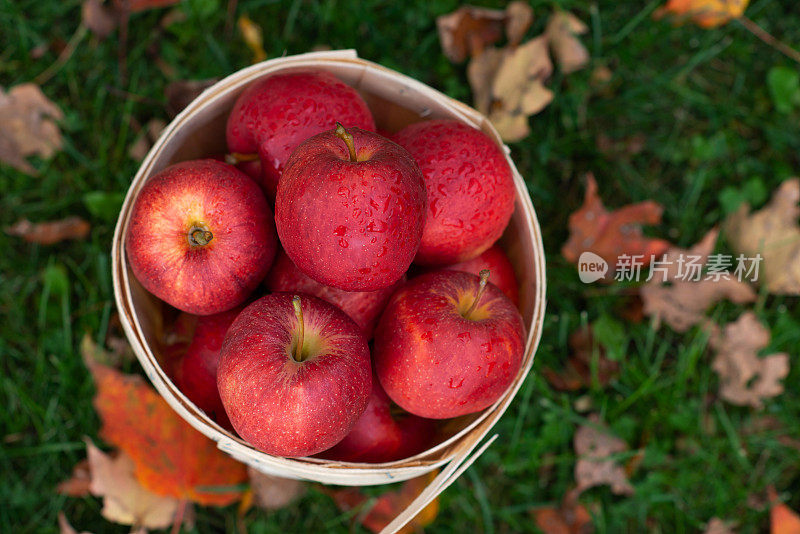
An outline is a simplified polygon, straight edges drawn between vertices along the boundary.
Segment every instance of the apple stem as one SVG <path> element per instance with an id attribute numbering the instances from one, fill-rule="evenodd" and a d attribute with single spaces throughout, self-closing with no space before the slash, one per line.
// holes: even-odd
<path id="1" fill-rule="evenodd" d="M 479 272 L 480 279 L 479 288 L 476 295 L 475 299 L 470 307 L 463 316 L 467 319 L 469 319 L 471 315 L 477 307 L 486 287 L 490 273 L 489 269 L 484 269 Z"/>
<path id="2" fill-rule="evenodd" d="M 234 153 L 225 154 L 224 158 L 225 162 L 231 165 L 236 165 L 240 163 L 254 161 L 258 160 L 259 158 L 258 154 L 254 153 L 244 153 L 232 152 Z"/>
<path id="3" fill-rule="evenodd" d="M 350 161 L 355 163 L 357 160 L 357 156 L 354 144 L 354 140 L 352 136 L 344 127 L 340 122 L 336 122 L 336 127 L 335 132 L 338 137 L 344 141 L 349 151 Z"/>
<path id="4" fill-rule="evenodd" d="M 304 322 L 301 304 L 301 299 L 299 295 L 294 295 L 292 301 L 296 317 L 299 324 L 299 332 L 297 346 L 296 344 L 294 359 L 298 362 L 302 362 L 303 358 L 302 353 L 304 337 Z"/>
<path id="5" fill-rule="evenodd" d="M 213 239 L 213 235 L 211 231 L 200 228 L 194 228 L 190 231 L 190 235 L 189 239 L 191 244 L 197 246 L 202 246 L 206 245 Z"/>

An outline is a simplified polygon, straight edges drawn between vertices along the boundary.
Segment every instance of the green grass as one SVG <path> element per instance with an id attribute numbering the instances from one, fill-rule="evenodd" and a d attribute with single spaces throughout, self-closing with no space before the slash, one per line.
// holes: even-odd
<path id="1" fill-rule="evenodd" d="M 553 391 L 536 371 L 543 365 L 558 368 L 567 355 L 566 336 L 580 324 L 604 316 L 616 317 L 626 301 L 618 286 L 586 288 L 560 255 L 568 214 L 582 203 L 585 171 L 595 171 L 603 198 L 612 207 L 651 198 L 665 206 L 663 224 L 647 231 L 684 246 L 694 243 L 742 198 L 761 204 L 782 179 L 800 172 L 800 108 L 777 111 L 766 82 L 771 67 L 799 68 L 734 23 L 708 32 L 691 25 L 675 28 L 650 16 L 660 2 L 532 1 L 538 15 L 530 36 L 543 30 L 547 12 L 554 4 L 572 10 L 591 25 L 585 40 L 594 66 L 607 65 L 614 74 L 609 90 L 593 86 L 590 68 L 565 78 L 556 72 L 550 85 L 556 94 L 553 104 L 532 120 L 533 135 L 512 147 L 513 156 L 526 179 L 543 228 L 548 264 L 548 313 L 536 365 L 511 408 L 496 428 L 501 437 L 441 499 L 441 513 L 430 531 L 505 533 L 535 531 L 529 509 L 557 502 L 573 482 L 572 434 L 587 414 L 575 411 L 575 399 L 586 394 L 593 408 L 634 451 L 644 450 L 644 462 L 631 478 L 637 492 L 631 497 L 616 497 L 605 487 L 584 493 L 598 532 L 695 532 L 714 515 L 738 522 L 740 532 L 765 531 L 768 512 L 747 504 L 773 484 L 793 508 L 800 509 L 800 451 L 782 444 L 779 431 L 752 432 L 756 413 L 721 402 L 704 335 L 694 330 L 685 335 L 643 324 L 625 324 L 615 350 L 622 356 L 622 375 L 606 387 L 570 395 Z M 94 224 L 90 239 L 47 247 L 25 244 L 0 232 L 0 478 L 0 532 L 55 532 L 57 511 L 64 510 L 76 528 L 96 532 L 127 532 L 102 520 L 97 498 L 72 499 L 55 495 L 54 487 L 84 455 L 83 435 L 97 439 L 98 421 L 90 403 L 94 388 L 76 350 L 84 331 L 104 340 L 114 311 L 108 259 L 114 218 L 86 207 L 87 192 L 124 193 L 137 166 L 126 153 L 135 136 L 130 124 L 164 116 L 163 89 L 170 80 L 155 64 L 153 50 L 174 69 L 173 79 L 221 77 L 247 65 L 251 55 L 236 33 L 225 34 L 225 1 L 187 0 L 179 6 L 188 18 L 163 33 L 157 28 L 163 9 L 132 16 L 125 81 L 118 70 L 116 33 L 107 42 L 84 36 L 72 56 L 42 90 L 64 109 L 65 148 L 50 161 L 34 161 L 42 174 L 31 178 L 0 164 L 0 227 L 22 218 L 45 220 L 78 214 Z M 471 99 L 463 65 L 451 65 L 441 53 L 433 19 L 457 7 L 456 1 L 376 2 L 366 9 L 354 0 L 295 2 L 239 0 L 238 11 L 261 25 L 269 57 L 306 51 L 317 45 L 358 49 L 361 56 L 409 74 L 463 101 Z M 56 60 L 53 50 L 34 60 L 29 52 L 37 46 L 69 41 L 79 24 L 80 1 L 0 0 L 0 85 L 7 87 L 32 80 Z M 250 512 L 246 519 L 250 533 L 359 530 L 320 490 L 312 489 L 299 504 L 276 512 Z M 773 329 L 770 350 L 789 352 L 795 362 L 800 341 L 800 314 L 796 299 L 761 295 L 756 308 L 759 318 Z M 793 1 L 754 0 L 746 13 L 783 41 L 800 47 L 800 15 Z M 787 391 L 764 408 L 796 437 L 800 417 L 799 366 L 785 380 Z M 642 133 L 645 148 L 637 155 L 603 155 L 595 145 L 601 132 L 615 139 Z M 197 509 L 197 532 L 234 531 L 235 509 Z M 743 308 L 724 304 L 712 313 L 719 322 L 736 318 Z"/>

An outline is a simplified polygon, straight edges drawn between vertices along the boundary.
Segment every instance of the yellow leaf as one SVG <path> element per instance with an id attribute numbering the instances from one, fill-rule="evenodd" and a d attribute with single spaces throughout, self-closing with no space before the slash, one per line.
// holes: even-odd
<path id="1" fill-rule="evenodd" d="M 261 28 L 248 17 L 243 15 L 239 17 L 237 25 L 247 46 L 251 49 L 254 55 L 253 63 L 257 63 L 265 60 L 267 56 L 263 46 L 263 33 Z"/>
<path id="2" fill-rule="evenodd" d="M 727 23 L 733 19 L 740 18 L 743 14 L 750 0 L 669 0 L 666 5 L 656 12 L 657 17 L 670 14 L 682 17 L 687 17 L 703 28 L 713 28 Z"/>

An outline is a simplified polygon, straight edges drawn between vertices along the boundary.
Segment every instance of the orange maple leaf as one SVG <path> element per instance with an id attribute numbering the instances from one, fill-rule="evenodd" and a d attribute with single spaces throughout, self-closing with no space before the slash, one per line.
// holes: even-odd
<path id="1" fill-rule="evenodd" d="M 648 265 L 652 256 L 659 257 L 671 246 L 669 242 L 644 236 L 641 228 L 642 224 L 659 224 L 663 207 L 651 200 L 625 206 L 617 210 L 609 212 L 603 204 L 598 192 L 598 187 L 593 175 L 589 174 L 587 178 L 587 187 L 583 206 L 569 216 L 569 239 L 562 248 L 562 254 L 570 263 L 576 263 L 583 252 L 592 252 L 603 258 L 610 266 L 612 276 L 619 257 L 623 255 L 642 256 L 642 265 Z"/>
<path id="2" fill-rule="evenodd" d="M 771 505 L 770 512 L 770 534 L 796 534 L 800 533 L 800 516 L 787 506 L 781 502 L 774 488 L 771 485 L 767 490 L 769 500 Z"/>
<path id="3" fill-rule="evenodd" d="M 750 0 L 670 0 L 656 12 L 657 18 L 666 14 L 671 14 L 681 17 L 687 17 L 703 28 L 713 28 L 727 23 L 742 16 Z"/>
<path id="4" fill-rule="evenodd" d="M 176 414 L 163 398 L 139 376 L 125 374 L 85 356 L 85 361 L 94 379 L 97 389 L 94 405 L 102 422 L 101 436 L 122 450 L 134 461 L 136 479 L 147 489 L 156 494 L 190 500 L 205 505 L 224 506 L 240 500 L 242 493 L 241 484 L 247 481 L 246 467 L 218 450 L 214 442 L 198 432 Z"/>

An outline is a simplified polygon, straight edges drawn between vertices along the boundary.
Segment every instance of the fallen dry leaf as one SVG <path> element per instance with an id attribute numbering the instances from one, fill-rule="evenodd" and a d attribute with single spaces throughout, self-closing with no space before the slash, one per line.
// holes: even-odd
<path id="1" fill-rule="evenodd" d="M 564 74 L 569 74 L 583 68 L 590 60 L 589 54 L 577 36 L 588 32 L 588 27 L 573 14 L 566 11 L 558 10 L 552 14 L 547 24 L 545 35 L 549 42 L 556 61 Z"/>
<path id="2" fill-rule="evenodd" d="M 698 266 L 704 264 L 713 251 L 719 233 L 716 228 L 706 234 L 702 240 L 688 250 L 671 247 L 660 260 L 659 269 L 663 268 L 664 272 L 654 273 L 654 277 L 640 288 L 645 314 L 654 318 L 656 329 L 664 322 L 677 332 L 684 332 L 705 320 L 705 313 L 714 304 L 722 300 L 729 300 L 738 304 L 753 302 L 756 298 L 756 293 L 748 283 L 734 278 L 707 279 L 701 275 L 699 280 L 681 279 L 686 273 L 680 272 L 680 258 L 684 259 L 683 270 L 687 271 L 686 260 L 691 257 Z"/>
<path id="3" fill-rule="evenodd" d="M 403 482 L 399 490 L 386 492 L 376 499 L 373 505 L 365 515 L 363 511 L 356 516 L 365 528 L 375 533 L 380 532 L 412 502 L 436 476 L 438 472 L 434 471 L 425 475 Z M 347 488 L 326 491 L 334 500 L 339 508 L 345 512 L 362 506 L 369 499 L 357 488 Z M 433 522 L 438 514 L 439 506 L 438 497 L 415 516 L 411 521 L 398 531 L 398 534 L 411 534 L 419 531 Z"/>
<path id="4" fill-rule="evenodd" d="M 67 519 L 65 514 L 61 510 L 58 513 L 58 518 L 59 534 L 78 534 L 78 531 L 71 525 Z M 91 534 L 90 532 L 84 531 L 79 534 L 81 534 Z"/>
<path id="5" fill-rule="evenodd" d="M 752 258 L 759 254 L 764 258 L 760 266 L 759 283 L 764 285 L 771 294 L 800 295 L 800 227 L 797 220 L 800 215 L 800 178 L 793 178 L 783 182 L 773 195 L 768 205 L 758 211 L 751 213 L 748 205 L 744 204 L 724 222 L 723 231 L 735 252 Z"/>
<path id="6" fill-rule="evenodd" d="M 72 476 L 68 479 L 61 482 L 56 488 L 57 493 L 73 497 L 82 497 L 90 494 L 91 473 L 89 464 L 86 459 L 76 464 L 73 469 Z"/>
<path id="7" fill-rule="evenodd" d="M 733 522 L 724 521 L 720 518 L 714 517 L 708 522 L 704 531 L 704 534 L 734 534 L 733 526 Z"/>
<path id="8" fill-rule="evenodd" d="M 305 492 L 306 488 L 305 482 L 299 480 L 276 477 L 262 473 L 248 466 L 247 470 L 250 481 L 253 498 L 253 503 L 260 508 L 268 510 L 274 510 L 282 508 L 286 506 Z"/>
<path id="9" fill-rule="evenodd" d="M 577 485 L 574 492 L 578 494 L 592 487 L 600 485 L 609 485 L 613 493 L 620 495 L 631 495 L 634 490 L 627 478 L 626 470 L 609 456 L 629 450 L 627 444 L 619 438 L 610 434 L 606 427 L 600 421 L 598 416 L 593 415 L 588 418 L 593 424 L 581 425 L 575 433 L 573 446 L 578 459 L 575 468 L 575 477 Z"/>
<path id="10" fill-rule="evenodd" d="M 533 10 L 528 2 L 520 0 L 516 0 L 509 3 L 506 8 L 505 13 L 506 17 L 505 22 L 505 33 L 508 41 L 511 46 L 517 46 L 522 40 L 525 34 L 530 27 L 533 21 Z"/>
<path id="11" fill-rule="evenodd" d="M 174 117 L 179 113 L 200 95 L 203 91 L 217 82 L 219 78 L 211 78 L 200 80 L 180 80 L 169 83 L 165 90 L 166 106 L 166 110 L 170 117 Z"/>
<path id="12" fill-rule="evenodd" d="M 592 362 L 595 343 L 591 326 L 579 328 L 570 335 L 568 343 L 572 351 L 563 371 L 559 373 L 550 368 L 543 368 L 542 373 L 545 378 L 555 389 L 563 391 L 572 391 L 592 386 Z M 605 386 L 619 374 L 619 363 L 606 358 L 605 348 L 598 346 L 597 373 L 598 385 Z"/>
<path id="13" fill-rule="evenodd" d="M 727 23 L 732 20 L 742 16 L 750 0 L 669 0 L 666 4 L 654 13 L 655 17 L 659 18 L 665 15 L 672 15 L 681 18 L 688 18 L 703 28 L 713 28 Z"/>
<path id="14" fill-rule="evenodd" d="M 82 23 L 87 27 L 99 38 L 104 39 L 110 35 L 118 25 L 120 14 L 118 10 L 113 6 L 106 4 L 101 0 L 85 0 L 82 5 Z"/>
<path id="15" fill-rule="evenodd" d="M 569 217 L 570 236 L 561 251 L 566 260 L 576 264 L 582 252 L 589 251 L 602 257 L 609 264 L 609 274 L 612 276 L 619 257 L 623 255 L 642 255 L 643 267 L 649 264 L 651 256 L 660 257 L 671 245 L 665 240 L 644 237 L 641 224 L 657 224 L 661 221 L 662 207 L 653 201 L 647 201 L 625 206 L 617 210 L 609 212 L 602 203 L 594 176 L 590 172 L 587 176 L 587 187 L 583 206 Z"/>
<path id="16" fill-rule="evenodd" d="M 123 374 L 84 355 L 84 360 L 94 379 L 97 390 L 93 403 L 102 423 L 101 436 L 127 454 L 134 461 L 136 477 L 143 487 L 157 494 L 207 505 L 225 506 L 238 500 L 242 493 L 239 486 L 248 479 L 244 466 L 218 450 L 214 442 L 198 432 L 176 414 L 162 397 L 138 376 Z"/>
<path id="17" fill-rule="evenodd" d="M 459 63 L 471 56 L 477 56 L 488 46 L 495 43 L 502 38 L 506 22 L 506 11 L 469 6 L 463 6 L 454 12 L 437 17 L 436 23 L 441 45 L 445 56 L 454 63 Z M 515 32 L 520 31 L 515 28 Z"/>
<path id="18" fill-rule="evenodd" d="M 63 112 L 44 95 L 38 85 L 31 83 L 26 83 L 15 86 L 5 93 L 0 86 L 0 160 L 5 162 L 25 173 L 35 175 L 38 171 L 24 158 L 36 154 L 47 160 L 62 146 L 62 137 L 56 122 L 63 118 Z"/>
<path id="19" fill-rule="evenodd" d="M 740 405 L 749 405 L 757 409 L 762 408 L 762 399 L 774 397 L 782 393 L 784 389 L 781 380 L 787 376 L 789 371 L 789 362 L 788 355 L 784 353 L 776 353 L 761 357 L 757 354 L 768 345 L 770 340 L 770 331 L 760 323 L 753 312 L 747 311 L 741 315 L 737 321 L 727 324 L 721 332 L 717 329 L 712 329 L 710 345 L 717 353 L 712 363 L 712 368 L 719 374 L 721 382 L 720 393 L 722 398 L 733 404 Z"/>
<path id="20" fill-rule="evenodd" d="M 771 505 L 770 512 L 770 534 L 800 534 L 800 516 L 790 508 L 780 501 L 778 496 L 774 488 L 771 485 L 767 490 L 769 500 Z"/>
<path id="21" fill-rule="evenodd" d="M 243 15 L 238 18 L 237 25 L 239 30 L 246 44 L 253 53 L 253 58 L 252 63 L 258 63 L 265 60 L 267 55 L 263 47 L 263 33 L 261 27 L 252 21 L 249 17 Z"/>
<path id="22" fill-rule="evenodd" d="M 155 529 L 166 528 L 172 524 L 179 506 L 179 499 L 158 495 L 144 488 L 134 476 L 135 464 L 126 454 L 120 453 L 113 457 L 105 454 L 87 439 L 87 456 L 91 473 L 90 491 L 94 496 L 103 497 L 102 515 L 110 521 L 122 524 Z"/>
<path id="23" fill-rule="evenodd" d="M 537 527 L 545 534 L 589 534 L 594 531 L 591 515 L 583 505 L 577 502 L 575 492 L 569 492 L 558 507 L 545 507 L 534 509 L 532 513 Z"/>
<path id="24" fill-rule="evenodd" d="M 547 40 L 543 35 L 514 48 L 500 49 L 490 48 L 471 60 L 467 72 L 469 81 L 475 96 L 475 104 L 479 111 L 487 115 L 504 140 L 512 142 L 525 138 L 530 132 L 528 117 L 543 110 L 552 100 L 554 94 L 543 84 L 552 72 L 552 65 L 547 49 Z"/>
<path id="25" fill-rule="evenodd" d="M 21 237 L 28 242 L 46 245 L 51 245 L 65 240 L 74 239 L 83 239 L 87 237 L 90 231 L 91 227 L 89 223 L 80 217 L 72 216 L 61 220 L 38 223 L 33 223 L 26 219 L 21 219 L 13 225 L 5 228 L 5 232 L 10 235 Z"/>

